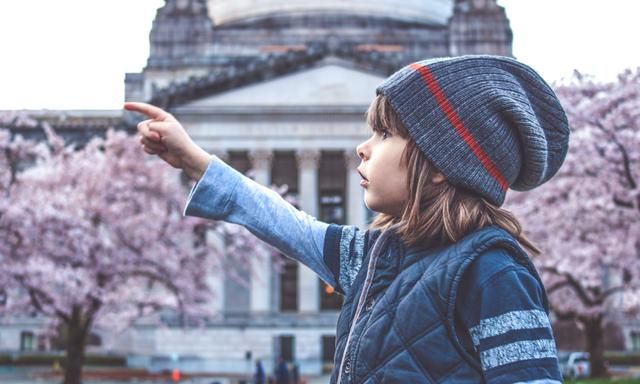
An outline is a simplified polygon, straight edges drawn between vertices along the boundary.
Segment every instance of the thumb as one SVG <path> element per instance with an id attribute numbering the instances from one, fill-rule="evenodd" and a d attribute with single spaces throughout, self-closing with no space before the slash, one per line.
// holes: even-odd
<path id="1" fill-rule="evenodd" d="M 155 120 L 149 119 L 138 123 L 137 128 L 141 135 L 146 138 L 152 140 L 156 141 L 160 141 L 161 138 L 159 133 L 154 131 L 150 130 L 149 125 L 150 123 L 154 121 Z"/>
<path id="2" fill-rule="evenodd" d="M 149 130 L 159 135 L 161 140 L 165 140 L 170 137 L 180 137 L 176 136 L 177 130 L 180 124 L 176 122 L 163 122 L 153 121 L 148 124 Z"/>

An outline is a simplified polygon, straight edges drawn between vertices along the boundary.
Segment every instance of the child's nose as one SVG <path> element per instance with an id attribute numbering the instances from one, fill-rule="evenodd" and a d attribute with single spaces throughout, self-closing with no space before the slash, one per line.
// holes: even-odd
<path id="1" fill-rule="evenodd" d="M 365 148 L 365 143 L 361 143 L 356 147 L 356 151 L 358 155 L 358 156 L 361 160 L 365 160 L 366 159 Z"/>

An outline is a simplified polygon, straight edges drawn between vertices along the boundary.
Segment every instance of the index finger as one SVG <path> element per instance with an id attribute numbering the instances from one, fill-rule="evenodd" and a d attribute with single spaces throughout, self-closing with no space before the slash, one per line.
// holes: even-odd
<path id="1" fill-rule="evenodd" d="M 143 114 L 153 119 L 158 120 L 169 120 L 173 118 L 169 113 L 158 107 L 154 106 L 150 104 L 139 102 L 127 102 L 123 105 L 126 110 L 138 112 Z"/>

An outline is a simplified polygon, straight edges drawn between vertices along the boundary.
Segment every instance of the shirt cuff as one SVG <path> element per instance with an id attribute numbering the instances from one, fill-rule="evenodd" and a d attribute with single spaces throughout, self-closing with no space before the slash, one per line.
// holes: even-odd
<path id="1" fill-rule="evenodd" d="M 183 213 L 184 216 L 194 216 L 208 219 L 221 220 L 225 218 L 228 214 L 227 206 L 234 191 L 243 176 L 216 156 L 212 155 L 206 170 L 200 179 L 195 183 L 190 192 Z"/>

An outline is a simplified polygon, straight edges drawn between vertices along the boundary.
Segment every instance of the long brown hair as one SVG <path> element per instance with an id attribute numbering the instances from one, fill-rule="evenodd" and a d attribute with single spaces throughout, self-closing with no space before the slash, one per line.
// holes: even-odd
<path id="1" fill-rule="evenodd" d="M 372 229 L 387 229 L 392 225 L 405 244 L 409 246 L 432 247 L 443 246 L 454 243 L 473 231 L 495 224 L 509 233 L 534 256 L 541 252 L 523 233 L 522 227 L 517 219 L 512 213 L 489 202 L 480 195 L 451 184 L 446 180 L 439 182 L 432 181 L 438 171 L 421 152 L 386 97 L 379 95 L 374 99 L 367 113 L 367 123 L 376 132 L 387 131 L 393 135 L 399 135 L 409 141 L 400 160 L 408 170 L 407 186 L 409 193 L 409 198 L 400 217 L 396 217 L 382 213 L 378 214 L 370 225 Z"/>

